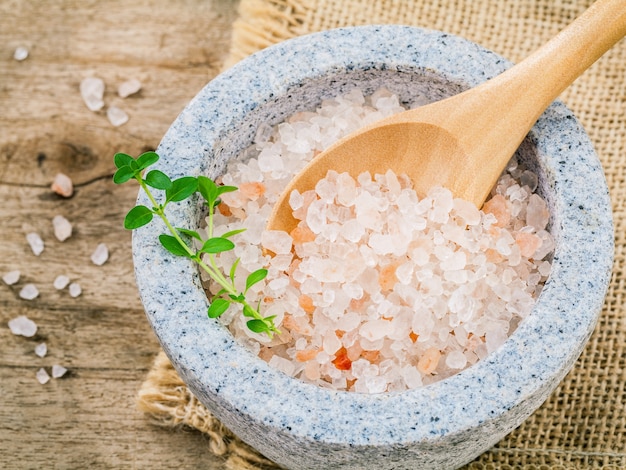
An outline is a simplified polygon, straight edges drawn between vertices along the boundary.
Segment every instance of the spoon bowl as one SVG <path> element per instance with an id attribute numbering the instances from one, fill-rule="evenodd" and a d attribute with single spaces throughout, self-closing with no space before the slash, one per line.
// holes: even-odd
<path id="1" fill-rule="evenodd" d="M 267 229 L 290 231 L 296 226 L 288 200 L 293 190 L 303 192 L 310 189 L 331 170 L 350 173 L 354 178 L 364 171 L 383 173 L 390 169 L 397 173 L 409 176 L 418 195 L 422 196 L 431 188 L 438 185 L 450 189 L 454 196 L 470 201 L 480 208 L 507 163 L 538 118 L 562 91 L 626 34 L 626 0 L 597 0 L 593 5 L 565 29 L 521 63 L 479 86 L 447 99 L 389 117 L 358 131 L 333 145 L 315 158 L 287 185 L 268 220 Z"/>

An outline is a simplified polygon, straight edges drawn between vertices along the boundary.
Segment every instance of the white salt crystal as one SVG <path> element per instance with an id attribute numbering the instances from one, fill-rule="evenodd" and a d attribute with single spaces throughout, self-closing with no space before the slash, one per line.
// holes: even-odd
<path id="1" fill-rule="evenodd" d="M 129 119 L 128 114 L 122 109 L 116 106 L 109 106 L 107 110 L 107 117 L 112 125 L 118 127 L 126 123 Z"/>
<path id="2" fill-rule="evenodd" d="M 68 370 L 64 367 L 56 364 L 52 366 L 52 377 L 56 379 L 57 378 L 63 377 L 67 372 Z"/>
<path id="3" fill-rule="evenodd" d="M 19 280 L 21 274 L 19 270 L 14 270 L 5 274 L 2 278 L 5 283 L 5 284 L 10 285 L 16 284 Z"/>
<path id="4" fill-rule="evenodd" d="M 27 337 L 31 337 L 35 335 L 37 331 L 37 325 L 33 321 L 22 315 L 15 318 L 11 320 L 9 320 L 8 325 L 11 331 L 15 335 L 19 335 Z"/>
<path id="5" fill-rule="evenodd" d="M 77 283 L 71 283 L 69 286 L 69 293 L 71 297 L 75 298 L 81 295 L 82 291 L 82 290 L 81 286 Z"/>
<path id="6" fill-rule="evenodd" d="M 32 300 L 36 298 L 39 294 L 39 292 L 37 288 L 34 284 L 30 283 L 23 286 L 19 293 L 19 297 L 26 300 Z"/>
<path id="7" fill-rule="evenodd" d="M 373 320 L 365 323 L 360 327 L 359 332 L 361 336 L 369 341 L 376 341 L 384 337 L 392 332 L 392 326 L 390 322 L 386 320 Z"/>
<path id="8" fill-rule="evenodd" d="M 52 222 L 55 236 L 58 240 L 62 242 L 71 236 L 72 232 L 72 226 L 70 222 L 64 216 L 60 215 L 53 216 Z"/>
<path id="9" fill-rule="evenodd" d="M 80 92 L 83 99 L 88 108 L 92 111 L 97 111 L 103 108 L 104 106 L 103 96 L 105 87 L 104 81 L 102 79 L 95 77 L 87 77 L 80 82 Z"/>
<path id="10" fill-rule="evenodd" d="M 49 375 L 44 368 L 40 368 L 37 372 L 36 374 L 36 378 L 40 384 L 44 385 L 45 384 L 50 381 L 50 377 Z"/>
<path id="11" fill-rule="evenodd" d="M 264 249 L 268 250 L 276 254 L 289 254 L 293 243 L 293 239 L 290 235 L 283 231 L 275 230 L 268 230 L 262 232 L 261 239 L 261 243 Z"/>
<path id="12" fill-rule="evenodd" d="M 289 376 L 292 376 L 295 370 L 294 364 L 289 360 L 281 357 L 275 354 L 269 361 L 269 365 L 284 373 Z"/>
<path id="13" fill-rule="evenodd" d="M 108 260 L 109 254 L 108 248 L 106 244 L 100 242 L 91 256 L 91 261 L 96 265 L 100 266 L 104 264 Z"/>
<path id="14" fill-rule="evenodd" d="M 47 347 L 46 343 L 39 343 L 35 348 L 35 354 L 40 357 L 45 357 L 47 353 Z"/>
<path id="15" fill-rule="evenodd" d="M 42 239 L 38 233 L 34 232 L 31 232 L 26 235 L 26 239 L 34 254 L 38 256 L 43 252 L 44 248 L 44 243 Z"/>
<path id="16" fill-rule="evenodd" d="M 304 203 L 304 198 L 299 191 L 295 190 L 293 190 L 290 195 L 289 200 L 290 207 L 294 210 L 296 210 L 302 207 Z"/>
<path id="17" fill-rule="evenodd" d="M 73 193 L 73 184 L 71 179 L 66 175 L 62 173 L 58 173 L 55 177 L 51 186 L 52 191 L 64 197 L 71 197 Z"/>
<path id="18" fill-rule="evenodd" d="M 118 86 L 118 95 L 123 98 L 125 98 L 140 91 L 142 86 L 140 81 L 134 78 L 126 81 L 122 83 Z"/>
<path id="19" fill-rule="evenodd" d="M 53 283 L 54 288 L 58 290 L 65 289 L 63 288 L 67 287 L 70 282 L 70 278 L 64 275 L 60 275 L 55 278 L 55 279 Z"/>
<path id="20" fill-rule="evenodd" d="M 22 46 L 20 46 L 15 49 L 13 57 L 15 61 L 21 61 L 25 60 L 28 56 L 29 52 L 27 48 Z"/>

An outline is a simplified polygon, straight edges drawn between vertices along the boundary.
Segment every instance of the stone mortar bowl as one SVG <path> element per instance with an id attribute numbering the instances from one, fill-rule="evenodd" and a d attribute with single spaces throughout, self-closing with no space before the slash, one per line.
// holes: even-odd
<path id="1" fill-rule="evenodd" d="M 485 451 L 520 424 L 543 403 L 574 364 L 596 324 L 609 281 L 613 254 L 613 230 L 610 200 L 601 165 L 583 128 L 565 105 L 556 101 L 541 117 L 517 153 L 539 176 L 539 190 L 551 208 L 551 229 L 556 241 L 552 272 L 532 312 L 501 347 L 474 366 L 440 382 L 410 391 L 370 395 L 326 390 L 283 375 L 236 342 L 226 328 L 206 315 L 208 303 L 196 266 L 186 259 L 173 257 L 160 248 L 156 237 L 166 229 L 156 223 L 135 231 L 132 245 L 138 285 L 149 321 L 168 356 L 195 396 L 239 437 L 276 462 L 290 469 L 374 469 L 457 468 Z M 173 124 L 159 146 L 159 167 L 173 177 L 202 174 L 215 178 L 223 172 L 226 163 L 250 144 L 260 123 L 276 124 L 295 112 L 315 107 L 321 100 L 359 87 L 367 94 L 384 85 L 409 104 L 418 96 L 437 101 L 499 74 L 512 64 L 503 58 L 467 40 L 439 32 L 400 26 L 368 26 L 334 30 L 286 41 L 247 58 L 209 83 L 190 103 Z M 204 214 L 197 204 L 189 201 L 169 208 L 175 226 L 197 229 Z M 148 204 L 145 194 L 139 194 L 139 203 Z"/>

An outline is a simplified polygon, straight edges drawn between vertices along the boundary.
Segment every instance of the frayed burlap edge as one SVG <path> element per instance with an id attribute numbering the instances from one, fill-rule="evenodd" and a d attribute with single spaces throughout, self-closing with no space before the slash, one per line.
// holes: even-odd
<path id="1" fill-rule="evenodd" d="M 137 397 L 137 405 L 140 411 L 144 412 L 157 425 L 169 428 L 185 426 L 195 429 L 209 437 L 209 450 L 215 455 L 224 458 L 226 468 L 230 470 L 240 470 L 277 469 L 281 468 L 261 455 L 238 438 L 206 409 L 189 390 L 179 376 L 162 350 L 157 356 L 153 365 L 139 391 Z"/>

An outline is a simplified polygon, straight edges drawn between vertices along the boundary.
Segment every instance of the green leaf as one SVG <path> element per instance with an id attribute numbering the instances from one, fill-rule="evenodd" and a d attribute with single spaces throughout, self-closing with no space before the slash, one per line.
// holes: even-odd
<path id="1" fill-rule="evenodd" d="M 228 308 L 231 302 L 225 299 L 221 298 L 214 298 L 210 305 L 208 309 L 208 314 L 209 318 L 216 318 L 222 315 Z"/>
<path id="2" fill-rule="evenodd" d="M 217 189 L 217 196 L 218 196 L 225 193 L 237 191 L 235 190 L 239 189 L 235 186 L 230 186 L 224 185 L 226 186 L 218 186 Z"/>
<path id="3" fill-rule="evenodd" d="M 257 316 L 258 316 L 254 310 L 253 309 L 253 308 L 248 305 L 244 305 L 243 310 L 243 314 L 245 317 L 254 318 Z"/>
<path id="4" fill-rule="evenodd" d="M 129 230 L 136 229 L 143 226 L 147 224 L 153 219 L 154 213 L 147 207 L 142 205 L 138 205 L 131 209 L 127 214 L 124 220 L 124 227 Z"/>
<path id="5" fill-rule="evenodd" d="M 219 237 L 215 237 L 207 240 L 206 241 L 200 250 L 200 252 L 207 253 L 218 253 L 227 251 L 232 250 L 235 246 L 233 242 L 227 239 Z"/>
<path id="6" fill-rule="evenodd" d="M 217 186 L 210 178 L 203 176 L 198 176 L 198 190 L 209 206 L 212 206 L 218 196 L 218 190 Z"/>
<path id="7" fill-rule="evenodd" d="M 267 269 L 262 268 L 253 272 L 247 277 L 246 282 L 246 288 L 244 292 L 246 292 L 254 285 L 261 281 L 266 277 L 268 273 Z"/>
<path id="8" fill-rule="evenodd" d="M 117 168 L 121 168 L 125 166 L 130 166 L 131 161 L 135 161 L 133 157 L 127 154 L 123 153 L 116 153 L 114 157 L 114 162 Z"/>
<path id="9" fill-rule="evenodd" d="M 222 238 L 230 238 L 230 237 L 235 235 L 246 231 L 245 227 L 244 229 L 240 229 L 234 230 L 227 232 L 222 235 Z"/>
<path id="10" fill-rule="evenodd" d="M 235 280 L 235 275 L 237 267 L 240 261 L 240 258 L 237 258 L 233 264 L 230 269 L 229 277 L 230 277 L 232 283 L 234 284 Z"/>
<path id="11" fill-rule="evenodd" d="M 270 327 L 262 320 L 254 319 L 253 320 L 249 320 L 247 323 L 247 327 L 252 331 L 256 333 L 267 333 L 271 331 Z"/>
<path id="12" fill-rule="evenodd" d="M 244 294 L 240 293 L 240 294 L 236 296 L 231 294 L 229 294 L 229 297 L 233 300 L 237 302 L 241 303 L 245 302 L 245 298 Z"/>
<path id="13" fill-rule="evenodd" d="M 156 152 L 150 151 L 144 153 L 137 158 L 137 163 L 141 171 L 152 165 L 158 161 L 160 157 Z"/>
<path id="14" fill-rule="evenodd" d="M 198 240 L 202 241 L 202 237 L 200 236 L 198 232 L 182 228 L 176 228 L 176 230 L 185 235 L 189 236 Z"/>
<path id="15" fill-rule="evenodd" d="M 126 182 L 135 177 L 134 171 L 128 166 L 121 166 L 115 173 L 113 177 L 113 182 L 116 184 L 121 184 Z"/>
<path id="16" fill-rule="evenodd" d="M 158 170 L 152 170 L 146 174 L 145 180 L 146 184 L 154 188 L 162 190 L 168 190 L 172 185 L 172 181 L 167 175 L 162 172 Z"/>
<path id="17" fill-rule="evenodd" d="M 178 256 L 191 257 L 191 256 L 185 247 L 174 237 L 170 235 L 162 234 L 158 237 L 163 247 L 172 254 Z"/>
<path id="18" fill-rule="evenodd" d="M 171 187 L 166 190 L 166 202 L 176 202 L 181 201 L 187 198 L 193 194 L 196 190 L 198 186 L 198 182 L 197 178 L 191 177 L 182 177 L 172 181 Z"/>

